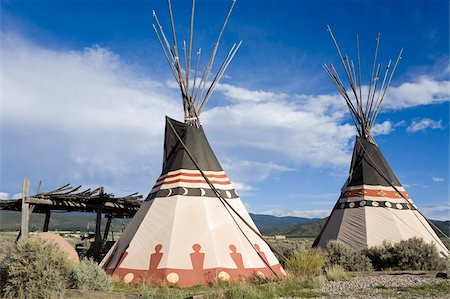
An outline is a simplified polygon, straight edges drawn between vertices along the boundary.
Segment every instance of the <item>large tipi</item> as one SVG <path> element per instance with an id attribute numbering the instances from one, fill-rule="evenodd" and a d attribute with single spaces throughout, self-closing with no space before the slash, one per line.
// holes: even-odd
<path id="1" fill-rule="evenodd" d="M 355 249 L 360 249 L 380 245 L 385 241 L 393 243 L 415 237 L 423 238 L 427 243 L 434 243 L 441 255 L 448 255 L 449 251 L 443 244 L 426 219 L 419 211 L 397 178 L 382 154 L 371 133 L 380 108 L 398 63 L 401 58 L 402 49 L 395 63 L 392 68 L 390 60 L 386 67 L 383 75 L 381 64 L 377 64 L 377 55 L 380 35 L 377 36 L 373 67 L 367 97 L 363 99 L 362 95 L 359 46 L 359 42 L 357 37 L 357 48 L 358 56 L 356 65 L 347 55 L 343 56 L 330 28 L 328 27 L 343 66 L 346 78 L 348 79 L 351 91 L 347 91 L 338 73 L 333 65 L 324 65 L 325 70 L 345 100 L 351 114 L 359 136 L 356 137 L 348 179 L 342 188 L 340 196 L 325 225 L 320 234 L 315 241 L 313 245 L 323 247 L 331 240 L 339 240 Z"/>
<path id="2" fill-rule="evenodd" d="M 141 282 L 177 284 L 182 287 L 215 282 L 219 279 L 233 281 L 248 277 L 271 278 L 282 277 L 286 274 L 275 256 L 261 235 L 245 208 L 232 184 L 216 158 L 207 140 L 199 120 L 199 116 L 210 96 L 239 47 L 241 43 L 233 46 L 212 81 L 208 80 L 220 40 L 235 2 L 233 2 L 201 77 L 197 78 L 198 62 L 201 54 L 198 50 L 194 76 L 191 83 L 190 78 L 193 26 L 195 1 L 192 1 L 191 27 L 188 47 L 185 42 L 183 48 L 187 71 L 182 70 L 178 50 L 170 0 L 168 2 L 173 35 L 173 46 L 169 45 L 156 14 L 153 13 L 157 24 L 154 29 L 170 67 L 181 91 L 185 116 L 184 123 L 166 117 L 163 169 L 161 174 L 147 198 L 126 229 L 121 237 L 110 250 L 101 263 L 106 272 L 127 283 L 137 283 Z"/>

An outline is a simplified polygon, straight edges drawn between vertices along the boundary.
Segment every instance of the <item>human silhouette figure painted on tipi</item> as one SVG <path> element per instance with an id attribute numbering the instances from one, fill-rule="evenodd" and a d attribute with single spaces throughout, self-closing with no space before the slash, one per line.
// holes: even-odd
<path id="1" fill-rule="evenodd" d="M 155 249 L 155 252 L 151 254 L 150 259 L 150 264 L 149 269 L 152 270 L 156 270 L 162 258 L 163 254 L 161 251 L 162 247 L 162 244 L 157 244 L 154 249 Z"/>
<path id="2" fill-rule="evenodd" d="M 269 265 L 268 259 L 267 258 L 264 252 L 260 250 L 260 248 L 258 244 L 254 244 L 254 247 L 259 255 L 264 261 L 265 262 L 265 266 Z"/>
<path id="3" fill-rule="evenodd" d="M 204 257 L 205 259 L 205 253 L 201 253 L 200 250 L 201 250 L 201 246 L 198 244 L 194 244 L 191 248 L 195 251 L 192 253 L 190 253 L 191 262 L 193 267 L 194 271 L 202 271 L 203 269 Z"/>
<path id="4" fill-rule="evenodd" d="M 228 246 L 230 247 L 229 248 L 232 252 L 231 251 L 230 255 L 238 269 L 244 269 L 244 266 L 242 257 L 241 253 L 236 252 L 237 250 L 236 246 L 232 244 Z"/>

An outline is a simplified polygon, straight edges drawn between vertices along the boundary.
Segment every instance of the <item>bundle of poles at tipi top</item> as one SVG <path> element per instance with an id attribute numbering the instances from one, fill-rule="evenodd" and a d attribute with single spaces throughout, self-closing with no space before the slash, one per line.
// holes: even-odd
<path id="1" fill-rule="evenodd" d="M 233 0 L 231 6 L 223 24 L 208 60 L 205 66 L 199 70 L 201 55 L 201 48 L 196 52 L 195 67 L 193 65 L 192 53 L 194 29 L 195 5 L 195 0 L 192 0 L 191 16 L 190 21 L 190 31 L 188 43 L 183 41 L 181 55 L 185 63 L 182 64 L 179 51 L 171 1 L 167 0 L 171 26 L 173 44 L 171 45 L 154 10 L 153 15 L 156 23 L 153 27 L 164 54 L 181 92 L 185 118 L 185 123 L 196 127 L 200 126 L 199 116 L 205 107 L 213 92 L 242 43 L 242 41 L 233 45 L 216 73 L 210 82 L 210 78 L 220 41 L 234 7 L 236 0 Z"/>
<path id="2" fill-rule="evenodd" d="M 381 63 L 377 63 L 378 50 L 380 39 L 380 34 L 377 35 L 374 57 L 369 85 L 368 88 L 367 97 L 363 98 L 361 78 L 361 64 L 358 34 L 356 37 L 357 61 L 357 65 L 349 58 L 347 54 L 343 56 L 330 27 L 327 25 L 327 29 L 330 34 L 335 46 L 344 69 L 345 75 L 350 85 L 350 93 L 346 88 L 337 71 L 333 64 L 329 66 L 326 64 L 322 65 L 326 72 L 333 82 L 338 90 L 345 100 L 359 135 L 372 143 L 376 144 L 371 132 L 375 122 L 382 103 L 392 79 L 397 66 L 401 58 L 403 47 L 400 51 L 395 63 L 392 68 L 392 59 L 388 63 L 384 68 L 384 75 L 382 69 L 383 67 Z"/>

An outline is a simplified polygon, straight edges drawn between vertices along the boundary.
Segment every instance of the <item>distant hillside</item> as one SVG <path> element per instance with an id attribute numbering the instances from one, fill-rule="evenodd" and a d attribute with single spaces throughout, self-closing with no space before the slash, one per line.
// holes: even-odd
<path id="1" fill-rule="evenodd" d="M 320 232 L 326 221 L 326 218 L 323 219 L 315 220 L 306 223 L 288 226 L 276 228 L 265 232 L 265 234 L 272 235 L 285 235 L 289 237 L 316 237 Z"/>
<path id="2" fill-rule="evenodd" d="M 271 216 L 273 215 L 254 214 L 250 213 L 251 217 L 257 226 L 259 230 L 263 233 L 269 232 L 277 228 L 293 226 L 295 225 L 307 223 L 318 220 L 316 219 L 305 218 L 299 217 L 289 216 L 281 217 Z"/>
<path id="3" fill-rule="evenodd" d="M 272 235 L 285 235 L 289 237 L 314 237 L 318 235 L 325 224 L 327 218 L 323 218 L 325 219 L 316 220 L 301 224 L 276 228 L 266 231 L 265 234 Z M 450 221 L 429 220 L 434 224 L 433 228 L 439 237 L 443 238 L 444 236 L 440 231 L 444 232 L 448 237 L 450 234 Z"/>
<path id="4" fill-rule="evenodd" d="M 95 231 L 95 223 L 96 215 L 91 213 L 81 213 L 72 212 L 68 213 L 52 213 L 50 218 L 49 229 L 52 230 L 71 230 L 87 231 L 88 223 L 90 232 Z M 0 210 L 0 231 L 16 231 L 20 230 L 21 213 L 20 212 Z M 45 218 L 44 214 L 32 213 L 30 219 L 30 231 L 35 231 L 42 230 Z M 114 219 L 112 223 L 112 229 L 115 231 L 121 231 L 122 227 L 129 223 L 130 219 L 123 219 L 124 224 L 122 226 L 122 219 Z M 102 219 L 102 228 L 106 223 L 106 219 Z"/>
<path id="5" fill-rule="evenodd" d="M 450 221 L 443 221 L 435 220 L 431 220 L 431 222 L 435 225 L 443 232 L 448 236 L 450 236 Z M 434 228 L 433 229 L 435 230 L 439 237 L 441 237 L 443 236 L 441 232 L 440 232 Z"/>
<path id="6" fill-rule="evenodd" d="M 95 214 L 87 213 L 78 213 L 72 212 L 70 213 L 52 213 L 50 220 L 50 230 L 78 230 L 85 231 L 89 222 L 92 231 L 95 226 Z M 287 216 L 288 217 L 279 217 L 268 215 L 249 214 L 263 234 L 276 228 L 284 227 L 311 222 L 317 220 L 313 219 Z M 20 212 L 8 211 L 0 210 L 0 231 L 14 231 L 20 229 Z M 30 230 L 42 230 L 45 216 L 42 214 L 32 213 L 30 220 Z M 116 219 L 113 223 L 114 229 L 117 230 L 122 227 L 121 219 Z M 128 224 L 130 220 L 128 219 L 123 219 L 124 224 Z M 106 220 L 101 222 L 105 224 Z"/>

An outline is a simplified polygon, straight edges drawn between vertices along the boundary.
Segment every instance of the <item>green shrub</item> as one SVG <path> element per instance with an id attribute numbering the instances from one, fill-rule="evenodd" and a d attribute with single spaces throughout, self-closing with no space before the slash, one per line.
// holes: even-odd
<path id="1" fill-rule="evenodd" d="M 327 243 L 325 254 L 325 263 L 326 267 L 331 267 L 334 265 L 338 265 L 342 266 L 345 270 L 350 271 L 368 271 L 372 270 L 372 265 L 370 259 L 362 252 L 351 248 L 344 244 L 342 241 L 333 240 Z"/>
<path id="2" fill-rule="evenodd" d="M 389 242 L 385 242 L 380 246 L 371 247 L 363 251 L 366 256 L 370 259 L 374 270 L 378 271 L 387 270 L 391 270 L 397 267 L 397 262 L 393 254 L 393 246 Z"/>
<path id="3" fill-rule="evenodd" d="M 343 267 L 340 265 L 332 265 L 332 266 L 325 269 L 326 273 L 326 278 L 330 281 L 345 281 L 350 280 L 350 277 Z"/>
<path id="4" fill-rule="evenodd" d="M 447 258 L 440 257 L 436 247 L 432 244 L 427 243 L 421 238 L 414 237 L 410 239 L 401 241 L 392 245 L 392 244 L 385 242 L 382 246 L 369 248 L 365 252 L 372 262 L 374 269 L 379 270 L 393 269 L 398 270 L 422 270 L 426 271 L 433 270 L 444 270 L 449 266 Z"/>
<path id="5" fill-rule="evenodd" d="M 66 254 L 58 249 L 55 244 L 38 239 L 27 239 L 29 240 L 19 241 L 9 256 L 4 260 L 4 264 L 6 276 L 4 291 L 6 297 L 21 298 L 49 298 L 62 297 L 66 288 L 69 274 L 71 272 L 73 265 L 68 259 Z"/>
<path id="6" fill-rule="evenodd" d="M 325 263 L 324 256 L 323 252 L 319 249 L 305 249 L 298 251 L 292 255 L 287 264 L 287 268 L 291 273 L 295 275 L 306 276 L 311 276 L 318 275 L 322 274 L 323 270 L 322 269 Z"/>
<path id="7" fill-rule="evenodd" d="M 313 276 L 308 278 L 301 283 L 302 287 L 309 289 L 316 289 L 320 288 L 325 284 L 327 280 L 325 276 L 321 275 L 317 276 Z"/>
<path id="8" fill-rule="evenodd" d="M 91 259 L 82 259 L 78 264 L 74 266 L 73 270 L 70 276 L 70 283 L 71 287 L 76 288 L 83 290 L 96 291 L 110 291 L 112 288 L 112 282 L 110 277 Z"/>
<path id="9" fill-rule="evenodd" d="M 426 243 L 422 238 L 413 238 L 408 240 L 407 240 L 394 244 L 393 255 L 394 255 L 394 259 L 398 261 L 398 269 L 401 270 L 445 270 L 446 266 L 445 259 L 441 258 L 436 248 L 433 244 Z"/>
<path id="10" fill-rule="evenodd" d="M 225 298 L 236 299 L 249 299 L 270 298 L 277 298 L 276 294 L 275 289 L 271 288 L 262 288 L 260 284 L 253 283 L 246 281 L 231 283 L 229 288 L 225 293 Z"/>

